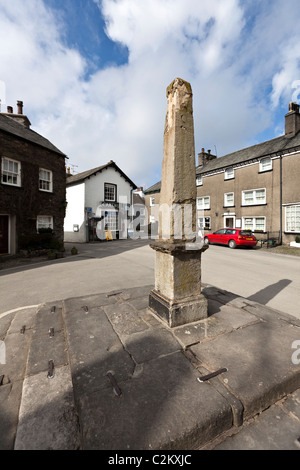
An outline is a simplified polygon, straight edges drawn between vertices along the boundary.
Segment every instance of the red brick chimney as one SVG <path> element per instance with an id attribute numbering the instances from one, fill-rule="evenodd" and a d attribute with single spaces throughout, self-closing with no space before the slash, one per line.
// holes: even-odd
<path id="1" fill-rule="evenodd" d="M 24 115 L 23 114 L 23 102 L 21 101 L 17 101 L 18 110 L 18 114 Z"/>

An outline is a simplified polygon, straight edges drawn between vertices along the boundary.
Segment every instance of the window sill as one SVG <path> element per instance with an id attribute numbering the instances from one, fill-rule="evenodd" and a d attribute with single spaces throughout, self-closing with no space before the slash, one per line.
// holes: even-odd
<path id="1" fill-rule="evenodd" d="M 258 171 L 258 174 L 266 173 L 274 171 L 272 170 L 274 169 L 271 169 L 267 170 L 262 170 Z"/>
<path id="2" fill-rule="evenodd" d="M 233 180 L 236 178 L 234 177 L 230 178 L 224 178 L 224 181 L 228 181 Z"/>
<path id="3" fill-rule="evenodd" d="M 12 184 L 4 182 L 1 182 L 1 184 L 5 185 L 5 186 L 17 188 L 22 188 L 22 185 L 16 184 Z"/>
<path id="4" fill-rule="evenodd" d="M 267 204 L 268 203 L 264 203 L 260 204 L 244 204 L 239 207 L 253 207 L 262 206 L 266 206 Z"/>
<path id="5" fill-rule="evenodd" d="M 223 205 L 224 210 L 225 209 L 229 208 L 227 209 L 234 208 L 235 208 L 235 205 L 225 205 L 227 206 Z"/>

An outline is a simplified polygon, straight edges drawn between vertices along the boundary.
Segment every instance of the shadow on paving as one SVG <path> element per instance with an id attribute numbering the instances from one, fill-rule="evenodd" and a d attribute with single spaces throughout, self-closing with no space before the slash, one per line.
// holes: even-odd
<path id="1" fill-rule="evenodd" d="M 45 265 L 49 265 L 65 263 L 76 262 L 83 260 L 95 259 L 99 259 L 120 254 L 144 246 L 149 245 L 150 241 L 139 239 L 136 240 L 130 239 L 124 240 L 117 240 L 79 244 L 65 243 L 66 252 L 63 258 L 61 258 L 54 260 L 50 260 L 43 258 L 19 258 L 19 257 L 5 261 L 0 261 L 0 276 L 8 275 L 8 268 L 10 273 L 16 273 L 30 270 L 41 267 L 41 264 Z M 74 245 L 78 250 L 78 254 L 72 256 L 70 252 Z"/>
<path id="2" fill-rule="evenodd" d="M 254 294 L 248 297 L 248 300 L 251 300 L 261 304 L 265 305 L 283 290 L 290 284 L 292 283 L 292 281 L 288 279 L 282 279 L 277 282 L 266 287 Z"/>

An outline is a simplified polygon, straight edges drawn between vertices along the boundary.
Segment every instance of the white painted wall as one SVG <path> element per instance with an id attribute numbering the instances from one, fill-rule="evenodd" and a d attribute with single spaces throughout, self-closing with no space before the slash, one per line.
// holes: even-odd
<path id="1" fill-rule="evenodd" d="M 96 213 L 97 208 L 100 202 L 104 201 L 104 183 L 109 183 L 117 185 L 117 202 L 120 202 L 120 196 L 126 196 L 129 204 L 131 204 L 131 188 L 129 184 L 120 174 L 112 168 L 107 168 L 86 180 L 86 206 L 92 208 L 92 212 Z"/>
<path id="2" fill-rule="evenodd" d="M 67 187 L 66 191 L 67 207 L 66 212 L 66 216 L 64 222 L 64 242 L 71 242 L 82 243 L 86 242 L 85 210 L 85 182 L 73 186 Z M 79 225 L 79 232 L 74 232 L 72 227 L 76 224 Z"/>
<path id="3" fill-rule="evenodd" d="M 117 188 L 117 202 L 131 205 L 131 185 L 113 168 L 107 168 L 85 180 L 84 182 L 76 185 L 67 187 L 66 197 L 68 201 L 64 226 L 64 232 L 65 242 L 75 242 L 82 243 L 87 242 L 87 231 L 85 217 L 85 207 L 91 208 L 91 212 L 96 216 L 100 215 L 99 205 L 104 202 L 104 183 L 116 184 Z M 119 235 L 127 238 L 127 227 L 126 223 L 122 223 L 122 227 L 118 227 L 123 233 Z M 79 232 L 73 232 L 73 224 L 78 224 L 80 228 Z"/>
<path id="4" fill-rule="evenodd" d="M 100 202 L 104 202 L 104 183 L 116 184 L 117 188 L 117 202 L 124 204 L 132 204 L 131 195 L 131 186 L 120 174 L 112 168 L 108 168 L 86 180 L 86 206 L 92 208 L 92 212 L 97 216 L 101 216 L 103 214 L 103 210 L 101 210 Z M 127 238 L 127 220 L 123 220 L 119 226 L 119 234 L 120 238 Z M 100 238 L 105 237 L 103 229 L 103 222 L 99 222 L 97 228 L 99 231 L 98 235 Z"/>

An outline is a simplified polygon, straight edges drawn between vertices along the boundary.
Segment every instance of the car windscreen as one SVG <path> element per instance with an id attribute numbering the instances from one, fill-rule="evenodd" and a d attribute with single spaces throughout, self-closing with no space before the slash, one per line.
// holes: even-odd
<path id="1" fill-rule="evenodd" d="M 240 233 L 241 236 L 252 236 L 252 231 L 250 230 L 242 230 Z"/>

